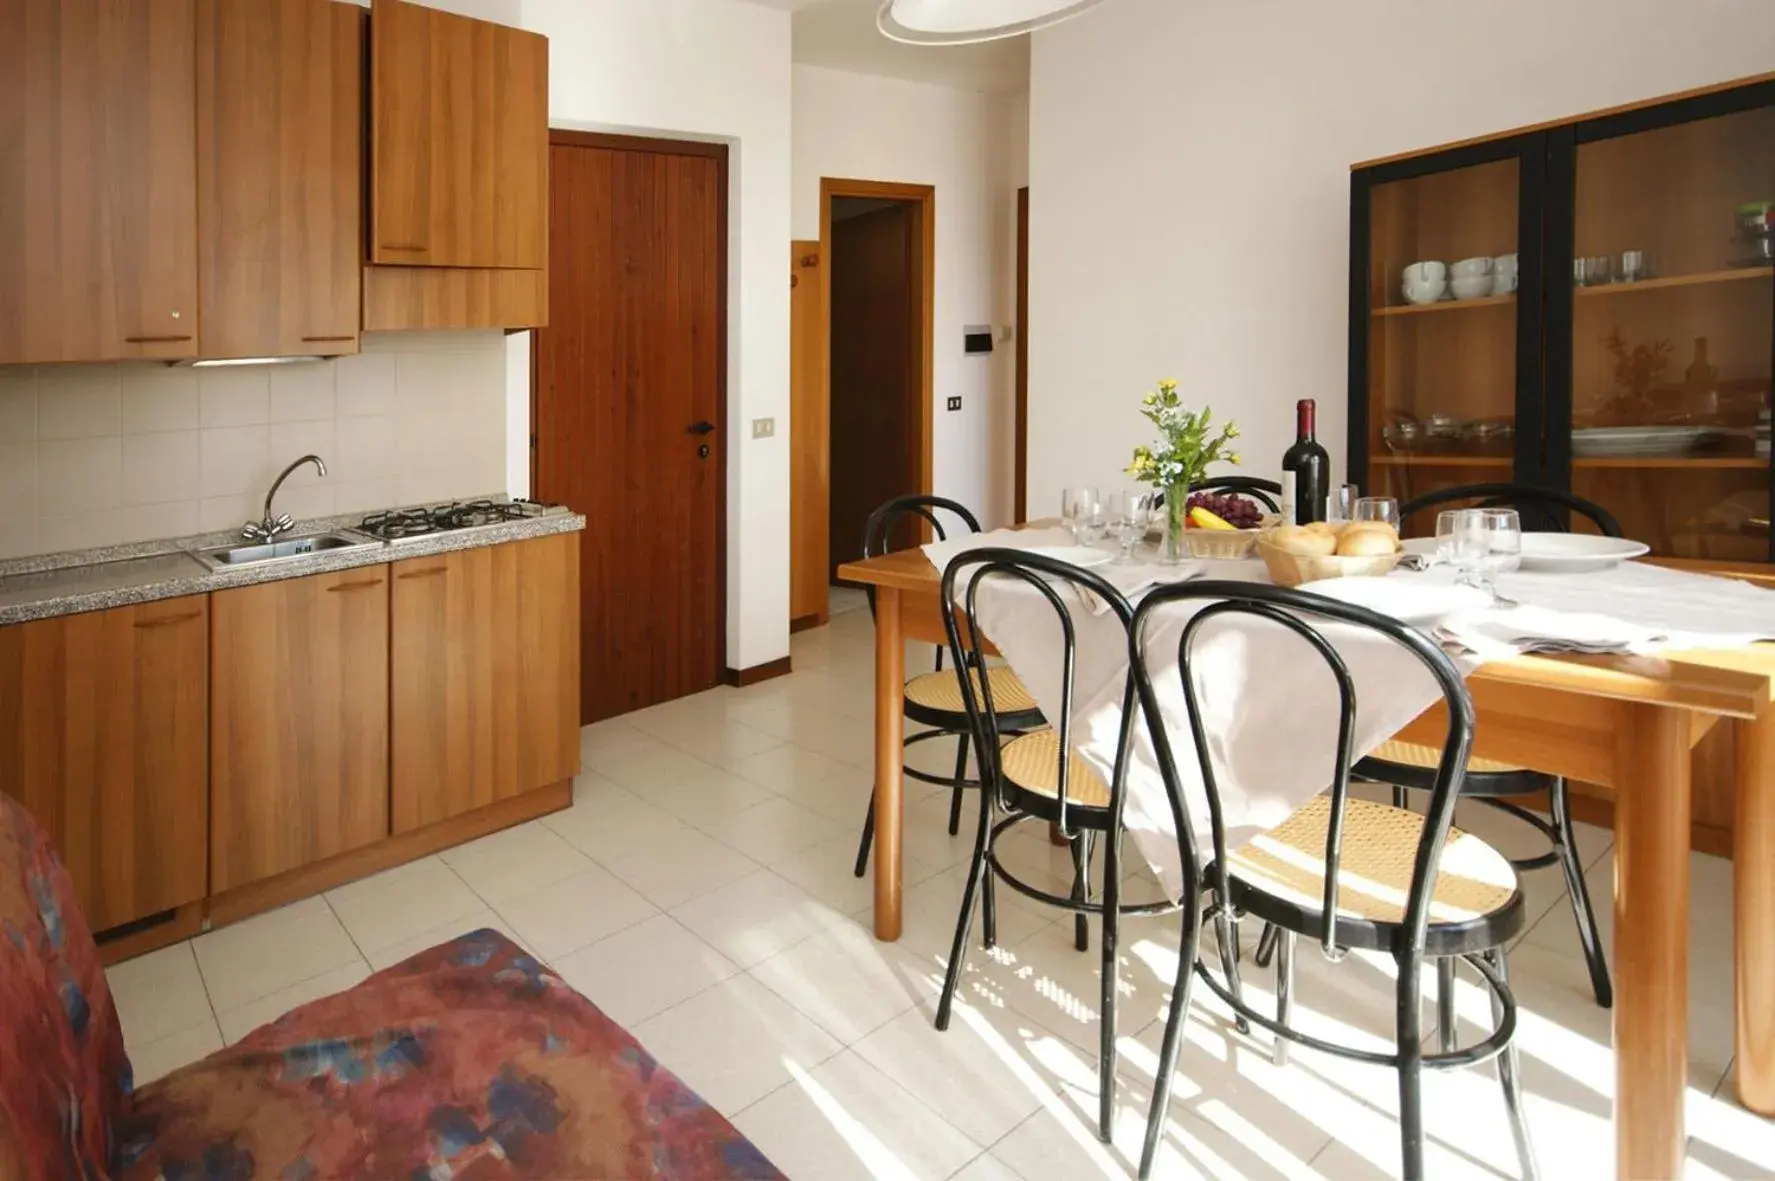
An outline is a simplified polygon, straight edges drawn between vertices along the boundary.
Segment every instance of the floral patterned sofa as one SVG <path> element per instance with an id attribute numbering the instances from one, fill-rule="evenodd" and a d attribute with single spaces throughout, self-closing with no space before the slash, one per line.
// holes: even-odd
<path id="1" fill-rule="evenodd" d="M 721 1116 L 654 1060 L 632 1037 L 517 946 L 492 931 L 480 931 L 417 955 L 344 993 L 298 1008 L 235 1045 L 136 1091 L 115 1008 L 69 877 L 40 828 L 14 801 L 0 795 L 0 1178 L 320 1181 L 335 1178 L 393 1178 L 423 1181 L 641 1179 L 781 1178 L 781 1174 Z"/>

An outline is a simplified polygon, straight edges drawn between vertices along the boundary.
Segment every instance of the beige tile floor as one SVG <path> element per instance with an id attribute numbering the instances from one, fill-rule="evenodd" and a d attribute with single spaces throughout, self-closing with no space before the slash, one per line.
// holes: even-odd
<path id="1" fill-rule="evenodd" d="M 138 1078 L 148 1081 L 214 1050 L 293 1006 L 347 987 L 426 945 L 486 925 L 521 941 L 630 1030 L 800 1181 L 857 1177 L 1000 1181 L 1126 1177 L 1138 1150 L 1177 945 L 1175 919 L 1129 921 L 1122 945 L 1121 1087 L 1113 1145 L 1096 1142 L 1097 956 L 1072 951 L 1069 923 L 1003 889 L 998 952 L 974 951 L 953 1028 L 941 1035 L 930 1026 L 970 842 L 946 835 L 946 795 L 914 786 L 908 812 L 905 939 L 891 946 L 869 935 L 870 886 L 849 873 L 869 784 L 871 631 L 866 610 L 795 638 L 793 675 L 741 691 L 723 689 L 586 729 L 574 808 L 129 962 L 110 971 Z M 1397 1172 L 1392 1073 L 1297 1050 L 1290 1066 L 1272 1066 L 1267 1040 L 1238 1038 L 1217 1007 L 1197 999 L 1176 1086 L 1160 1173 L 1163 1177 L 1367 1179 Z M 1521 1039 L 1532 1128 L 1546 1178 L 1606 1178 L 1611 1153 L 1609 1015 L 1593 1005 L 1557 873 L 1528 878 L 1535 923 L 1511 955 L 1524 1012 Z M 1732 1101 L 1729 864 L 1695 858 L 1689 1176 L 1768 1177 L 1775 1166 L 1775 1128 Z M 1494 1072 L 1484 1067 L 1432 1077 L 1427 1090 L 1433 1178 L 1514 1176 L 1514 1160 Z M 1359 957 L 1335 966 L 1303 947 L 1297 991 L 1303 1021 L 1332 1036 L 1378 1039 L 1391 1031 L 1391 986 L 1384 967 Z M 1581 841 L 1594 894 L 1607 921 L 1612 863 L 1609 833 L 1585 829 Z M 1066 858 L 1036 837 L 1015 842 L 1008 856 L 1025 874 L 1064 881 Z M 1523 841 L 1504 821 L 1482 811 L 1461 821 L 1512 849 Z M 1460 997 L 1464 1017 L 1482 1018 L 1485 999 L 1469 984 Z M 940 768 L 943 750 L 918 753 Z"/>

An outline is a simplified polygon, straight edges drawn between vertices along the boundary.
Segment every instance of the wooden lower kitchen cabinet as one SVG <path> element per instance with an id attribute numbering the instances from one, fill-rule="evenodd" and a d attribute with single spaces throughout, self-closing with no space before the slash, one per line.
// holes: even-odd
<path id="1" fill-rule="evenodd" d="M 389 566 L 379 565 L 219 591 L 212 595 L 210 758 L 211 796 L 211 894 L 217 894 L 371 844 L 388 835 L 389 765 Z"/>
<path id="2" fill-rule="evenodd" d="M 579 621 L 578 534 L 570 533 L 396 562 L 393 566 L 391 699 L 393 832 L 404 833 L 572 778 L 578 771 Z"/>
<path id="3" fill-rule="evenodd" d="M 206 894 L 208 823 L 207 746 L 208 598 L 200 595 L 0 627 L 0 789 L 20 800 L 46 829 L 64 856 L 89 923 L 99 932 L 196 902 Z"/>

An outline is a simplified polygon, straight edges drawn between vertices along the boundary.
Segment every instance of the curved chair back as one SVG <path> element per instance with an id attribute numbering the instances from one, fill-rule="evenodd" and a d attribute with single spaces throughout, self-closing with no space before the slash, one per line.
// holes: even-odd
<path id="1" fill-rule="evenodd" d="M 1019 585 L 1033 591 L 1033 598 L 1051 611 L 1057 623 L 1062 649 L 1059 715 L 1051 718 L 1058 738 L 1058 824 L 1063 832 L 1072 832 L 1066 821 L 1069 797 L 1076 659 L 1078 640 L 1073 606 L 1083 610 L 1086 594 L 1108 605 L 1105 614 L 1119 623 L 1122 639 L 1132 620 L 1132 610 L 1122 592 L 1091 571 L 1051 558 L 1017 549 L 987 548 L 957 555 L 943 572 L 940 601 L 957 607 L 943 613 L 949 648 L 957 667 L 983 667 L 988 652 L 978 616 L 981 588 L 991 580 L 1000 583 L 1000 591 L 1010 592 Z M 1003 810 L 1017 806 L 1007 793 L 998 754 L 1009 733 L 1001 728 L 989 678 L 962 677 L 961 688 L 981 764 L 983 788 L 995 792 L 995 803 Z M 1134 716 L 1132 683 L 1123 692 L 1124 723 L 1112 777 L 1110 809 L 1119 830 L 1128 741 Z"/>
<path id="2" fill-rule="evenodd" d="M 973 513 L 957 501 L 932 495 L 914 494 L 894 498 L 877 507 L 865 522 L 862 557 L 866 560 L 895 550 L 896 532 L 902 524 L 921 519 L 929 524 L 936 540 L 947 540 L 951 530 L 961 532 L 957 525 L 965 526 L 965 532 L 978 533 L 982 528 Z M 872 584 L 865 587 L 872 620 L 876 610 L 876 590 Z M 943 662 L 943 649 L 938 646 L 934 666 L 940 672 Z M 941 513 L 950 514 L 955 519 L 946 529 Z"/>
<path id="3" fill-rule="evenodd" d="M 1191 491 L 1230 492 L 1249 496 L 1264 506 L 1271 512 L 1280 512 L 1279 501 L 1282 491 L 1280 482 L 1258 477 L 1234 476 L 1211 477 L 1191 485 Z"/>
<path id="4" fill-rule="evenodd" d="M 1623 534 L 1617 520 L 1600 505 L 1559 489 L 1504 482 L 1463 485 L 1434 491 L 1413 498 L 1401 505 L 1401 520 L 1406 521 L 1418 512 L 1461 501 L 1478 500 L 1482 507 L 1512 507 L 1518 510 L 1524 530 L 1538 532 L 1568 532 L 1568 514 L 1575 512 L 1591 521 L 1603 535 L 1618 538 Z"/>
<path id="5" fill-rule="evenodd" d="M 1181 631 L 1176 652 L 1189 729 L 1207 799 L 1215 890 L 1223 906 L 1231 896 L 1227 841 L 1219 785 L 1204 724 L 1197 682 L 1191 672 L 1194 643 L 1208 624 L 1242 618 L 1279 625 L 1301 640 L 1303 651 L 1326 664 L 1337 686 L 1338 737 L 1332 770 L 1321 919 L 1322 943 L 1328 955 L 1338 955 L 1338 867 L 1350 780 L 1357 691 L 1344 660 L 1324 631 L 1327 624 L 1345 625 L 1377 633 L 1415 657 L 1432 675 L 1448 708 L 1448 731 L 1418 848 L 1404 918 L 1407 950 L 1423 950 L 1442 849 L 1452 822 L 1474 730 L 1474 708 L 1465 683 L 1447 655 L 1420 632 L 1392 618 L 1328 598 L 1265 584 L 1227 581 L 1203 581 L 1162 586 L 1148 595 L 1133 618 L 1128 635 L 1131 672 L 1169 797 L 1175 824 L 1197 849 L 1176 758 L 1152 680 L 1146 640 L 1156 613 L 1177 604 L 1200 604 Z M 1185 858 L 1185 889 L 1200 889 L 1199 871 Z"/>

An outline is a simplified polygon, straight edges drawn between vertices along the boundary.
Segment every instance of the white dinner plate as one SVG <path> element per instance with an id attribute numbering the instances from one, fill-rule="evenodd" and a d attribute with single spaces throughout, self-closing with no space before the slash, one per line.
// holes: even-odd
<path id="1" fill-rule="evenodd" d="M 1428 624 L 1459 612 L 1481 609 L 1491 604 L 1490 596 L 1480 589 L 1410 576 L 1387 577 L 1348 577 L 1319 580 L 1303 584 L 1297 589 L 1371 610 L 1413 625 Z"/>
<path id="2" fill-rule="evenodd" d="M 1037 546 L 1027 548 L 1025 552 L 1064 562 L 1082 568 L 1087 568 L 1101 565 L 1112 561 L 1112 555 L 1104 550 L 1088 546 Z"/>
<path id="3" fill-rule="evenodd" d="M 1649 546 L 1640 542 L 1591 534 L 1525 533 L 1522 539 L 1521 569 L 1527 571 L 1575 573 L 1606 569 L 1626 560 L 1649 554 Z"/>

